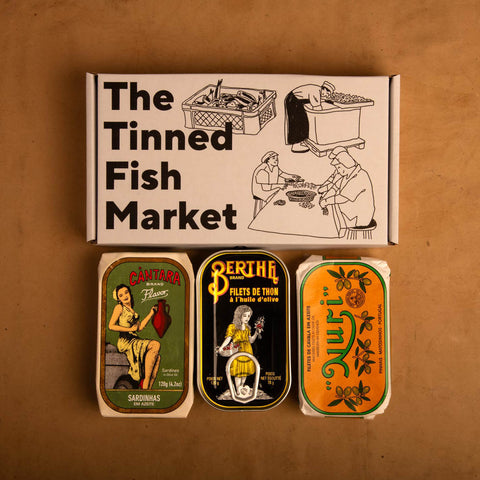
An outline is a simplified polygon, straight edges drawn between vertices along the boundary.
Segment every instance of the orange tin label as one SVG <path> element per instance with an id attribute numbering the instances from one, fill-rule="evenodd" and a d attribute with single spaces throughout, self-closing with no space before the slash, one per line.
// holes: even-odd
<path id="1" fill-rule="evenodd" d="M 389 394 L 388 289 L 389 271 L 384 261 L 324 260 L 308 269 L 303 276 L 299 275 L 299 331 L 300 353 L 300 387 L 305 413 L 328 416 L 371 416 L 382 411 L 388 402 Z"/>

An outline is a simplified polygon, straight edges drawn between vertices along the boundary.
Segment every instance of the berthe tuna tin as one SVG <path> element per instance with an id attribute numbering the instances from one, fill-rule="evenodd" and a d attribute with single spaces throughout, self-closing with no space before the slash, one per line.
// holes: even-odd
<path id="1" fill-rule="evenodd" d="M 197 383 L 202 396 L 210 405 L 223 410 L 264 410 L 278 405 L 288 393 L 291 381 L 290 364 L 290 332 L 289 277 L 287 269 L 281 260 L 266 251 L 235 250 L 219 252 L 209 257 L 202 265 L 197 275 Z"/>

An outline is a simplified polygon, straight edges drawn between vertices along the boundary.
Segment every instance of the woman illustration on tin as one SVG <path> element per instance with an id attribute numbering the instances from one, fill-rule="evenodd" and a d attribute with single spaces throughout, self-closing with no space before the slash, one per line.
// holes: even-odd
<path id="1" fill-rule="evenodd" d="M 157 340 L 144 339 L 140 339 L 137 332 L 142 331 L 153 317 L 157 309 L 157 305 L 153 306 L 148 314 L 143 320 L 139 321 L 139 315 L 134 310 L 134 300 L 129 287 L 123 284 L 119 284 L 114 290 L 113 297 L 117 302 L 112 314 L 109 324 L 110 330 L 119 332 L 117 347 L 120 353 L 125 353 L 128 359 L 130 366 L 128 373 L 135 381 L 140 383 L 140 388 L 145 389 L 151 389 L 157 374 L 161 358 L 159 354 L 160 344 Z"/>
<path id="2" fill-rule="evenodd" d="M 261 333 L 263 324 L 256 325 L 254 334 L 252 336 L 249 321 L 253 312 L 251 308 L 247 305 L 240 305 L 235 309 L 232 323 L 228 327 L 226 333 L 224 342 L 219 346 L 218 351 L 221 351 L 232 342 L 234 346 L 238 347 L 238 352 L 245 352 L 253 355 L 252 344 Z M 251 388 L 245 384 L 248 376 L 255 374 L 256 370 L 254 362 L 246 356 L 238 356 L 232 363 L 230 367 L 230 375 L 234 378 L 235 382 L 236 394 L 240 397 L 245 397 L 250 395 Z"/>

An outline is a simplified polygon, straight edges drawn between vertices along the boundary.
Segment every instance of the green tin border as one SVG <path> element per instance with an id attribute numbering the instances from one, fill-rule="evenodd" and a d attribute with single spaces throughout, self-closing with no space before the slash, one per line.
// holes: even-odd
<path id="1" fill-rule="evenodd" d="M 319 268 L 330 265 L 361 265 L 373 271 L 380 280 L 383 287 L 384 295 L 384 304 L 389 306 L 388 300 L 387 289 L 383 276 L 373 267 L 370 264 L 359 261 L 334 261 L 326 260 L 309 270 L 302 280 L 299 297 L 299 315 L 300 327 L 298 332 L 300 347 L 300 385 L 303 397 L 312 409 L 326 416 L 333 417 L 364 417 L 378 409 L 384 402 L 389 392 L 390 380 L 390 350 L 389 309 L 384 309 L 385 353 L 385 390 L 381 398 L 377 404 L 369 410 L 361 413 L 349 412 L 334 413 L 321 410 L 313 404 L 306 393 L 304 383 L 304 362 L 303 353 L 304 349 L 303 340 L 303 291 L 306 281 L 311 274 Z"/>

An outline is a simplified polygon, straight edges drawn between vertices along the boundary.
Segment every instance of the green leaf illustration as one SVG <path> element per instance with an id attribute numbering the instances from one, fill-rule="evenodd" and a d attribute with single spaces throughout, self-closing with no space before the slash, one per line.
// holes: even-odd
<path id="1" fill-rule="evenodd" d="M 335 406 L 341 403 L 343 399 L 337 399 L 328 404 L 328 406 Z"/>
<path id="2" fill-rule="evenodd" d="M 330 275 L 334 277 L 339 279 L 342 278 L 338 273 L 332 270 L 327 270 Z"/>
<path id="3" fill-rule="evenodd" d="M 351 400 L 347 399 L 344 399 L 344 401 L 348 408 L 352 409 L 350 410 L 356 411 L 355 405 L 353 404 Z"/>

